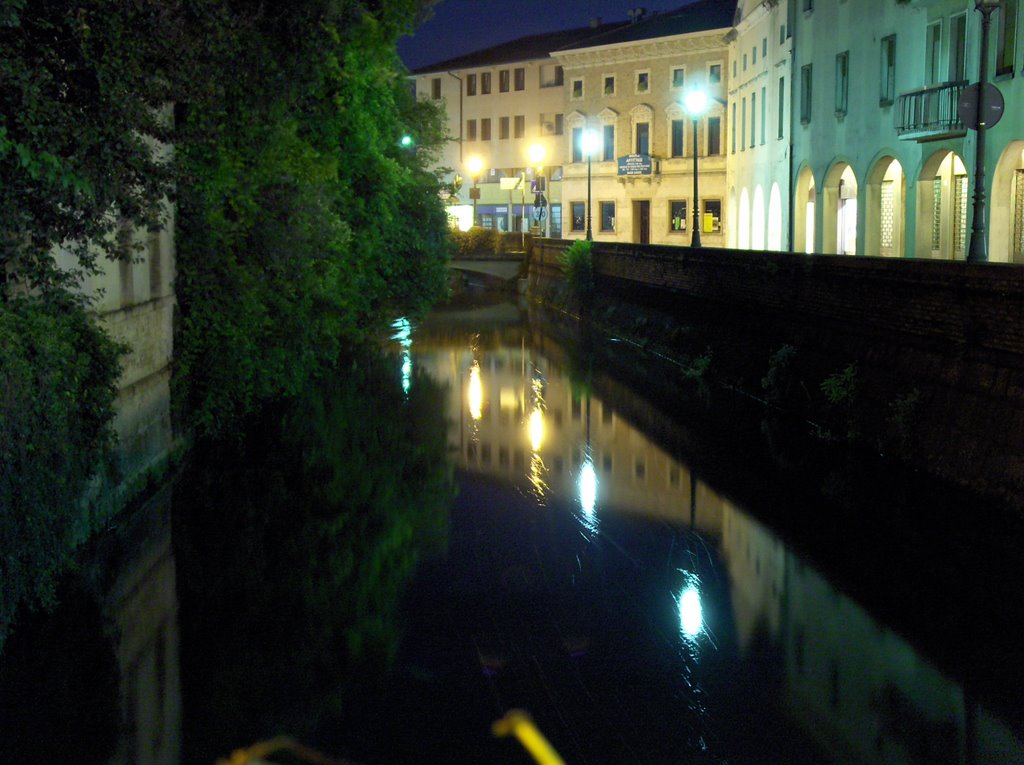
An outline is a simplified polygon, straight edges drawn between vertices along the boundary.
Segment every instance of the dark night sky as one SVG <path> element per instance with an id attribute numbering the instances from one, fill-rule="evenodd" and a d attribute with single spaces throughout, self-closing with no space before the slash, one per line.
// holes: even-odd
<path id="1" fill-rule="evenodd" d="M 671 10 L 687 5 L 694 0 L 443 0 L 434 8 L 434 15 L 410 36 L 399 40 L 398 50 L 407 67 L 411 70 L 527 35 L 586 26 L 591 18 L 599 17 L 605 22 L 626 21 L 629 8 L 644 7 L 648 13 Z"/>

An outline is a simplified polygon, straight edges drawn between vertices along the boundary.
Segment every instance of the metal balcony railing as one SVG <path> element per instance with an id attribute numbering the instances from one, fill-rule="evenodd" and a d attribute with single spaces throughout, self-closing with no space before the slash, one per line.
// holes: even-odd
<path id="1" fill-rule="evenodd" d="M 962 91 L 968 85 L 967 81 L 958 81 L 939 84 L 900 94 L 897 100 L 895 115 L 897 134 L 901 140 L 930 140 L 952 136 L 963 135 L 966 131 L 957 113 L 958 101 Z"/>

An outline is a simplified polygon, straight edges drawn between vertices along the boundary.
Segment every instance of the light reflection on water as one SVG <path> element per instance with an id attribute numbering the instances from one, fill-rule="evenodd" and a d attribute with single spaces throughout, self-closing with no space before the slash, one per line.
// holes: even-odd
<path id="1" fill-rule="evenodd" d="M 681 587 L 665 593 L 676 605 L 679 635 L 688 661 L 695 662 L 699 652 L 720 652 L 733 645 L 743 666 L 771 657 L 780 685 L 772 694 L 782 714 L 807 736 L 808 750 L 845 751 L 843 762 L 916 762 L 922 752 L 921 740 L 942 729 L 944 753 L 935 762 L 1024 762 L 1022 735 L 978 703 L 901 638 L 842 593 L 769 530 L 635 428 L 590 387 L 590 381 L 571 380 L 563 353 L 538 353 L 523 342 L 489 348 L 435 347 L 416 356 L 425 373 L 449 385 L 449 444 L 458 467 L 472 474 L 530 487 L 538 506 L 569 509 L 577 517 L 585 537 L 614 550 L 618 540 L 605 537 L 608 518 L 635 519 L 687 530 L 708 553 L 707 560 L 720 560 L 726 570 L 713 572 L 727 587 L 706 593 L 698 566 L 684 565 Z M 685 682 L 697 689 L 720 681 L 696 676 L 687 669 Z M 715 716 L 714 701 L 702 700 L 694 707 Z"/>

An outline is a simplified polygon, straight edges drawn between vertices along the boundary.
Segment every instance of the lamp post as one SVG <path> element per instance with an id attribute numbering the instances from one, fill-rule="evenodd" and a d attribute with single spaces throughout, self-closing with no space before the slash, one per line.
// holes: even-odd
<path id="1" fill-rule="evenodd" d="M 543 173 L 543 162 L 546 154 L 544 145 L 536 143 L 530 146 L 528 154 L 531 164 L 536 167 L 537 177 L 543 179 L 543 186 L 535 199 L 535 205 L 539 201 L 542 207 L 543 214 L 542 218 L 544 223 L 541 227 L 541 231 L 546 237 L 548 234 L 546 230 L 548 223 L 547 199 L 546 195 L 547 189 L 547 184 L 546 177 Z"/>
<path id="2" fill-rule="evenodd" d="M 469 158 L 467 165 L 471 176 L 473 180 L 473 186 L 470 194 L 473 204 L 473 226 L 478 226 L 477 217 L 477 203 L 480 193 L 477 184 L 479 175 L 482 169 L 482 161 L 480 157 L 475 155 Z"/>
<path id="3" fill-rule="evenodd" d="M 987 260 L 987 246 L 984 228 L 985 204 L 985 144 L 987 112 L 986 93 L 988 81 L 989 37 L 992 12 L 1001 6 L 1001 0 L 975 0 L 975 7 L 982 15 L 980 50 L 979 81 L 977 99 L 977 128 L 972 229 L 968 253 L 966 258 L 967 262 L 983 262 Z"/>
<path id="4" fill-rule="evenodd" d="M 581 134 L 581 149 L 587 158 L 587 194 L 586 217 L 586 240 L 592 241 L 593 237 L 592 232 L 592 158 L 593 154 L 600 146 L 600 138 L 596 131 L 588 129 Z"/>
<path id="5" fill-rule="evenodd" d="M 701 248 L 700 227 L 698 174 L 698 120 L 707 109 L 708 101 L 707 94 L 702 90 L 696 89 L 688 92 L 685 97 L 684 102 L 685 109 L 692 119 L 693 123 L 693 226 L 691 242 L 691 248 Z"/>

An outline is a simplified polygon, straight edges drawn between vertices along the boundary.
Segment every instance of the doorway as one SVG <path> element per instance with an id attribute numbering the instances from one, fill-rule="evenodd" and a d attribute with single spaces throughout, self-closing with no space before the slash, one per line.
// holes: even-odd
<path id="1" fill-rule="evenodd" d="M 650 229 L 651 223 L 650 204 L 650 200 L 639 200 L 633 202 L 633 218 L 634 222 L 633 241 L 642 244 L 650 244 Z"/>

